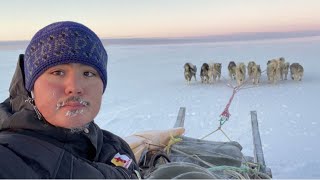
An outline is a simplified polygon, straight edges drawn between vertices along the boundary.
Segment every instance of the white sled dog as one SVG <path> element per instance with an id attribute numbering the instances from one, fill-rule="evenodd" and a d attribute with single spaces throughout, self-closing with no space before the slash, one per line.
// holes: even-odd
<path id="1" fill-rule="evenodd" d="M 284 70 L 285 68 L 285 58 L 283 57 L 278 58 L 280 59 L 275 59 L 278 61 L 280 70 L 280 79 L 283 80 L 284 80 L 285 74 Z"/>
<path id="2" fill-rule="evenodd" d="M 213 63 L 215 64 L 211 64 L 211 68 L 210 68 L 211 70 L 209 71 L 212 71 L 212 76 L 213 74 L 212 79 L 213 81 L 212 82 L 216 81 L 216 80 L 220 81 L 221 76 L 221 72 L 222 64 L 220 63 Z"/>
<path id="3" fill-rule="evenodd" d="M 290 66 L 290 68 L 291 78 L 296 81 L 301 81 L 303 76 L 304 70 L 304 68 L 298 63 L 292 63 Z"/>
<path id="4" fill-rule="evenodd" d="M 196 82 L 196 77 L 197 67 L 191 63 L 185 63 L 184 68 L 184 74 L 185 80 L 186 80 L 189 85 L 193 76 Z"/>
<path id="5" fill-rule="evenodd" d="M 214 63 L 207 64 L 209 65 L 208 75 L 209 79 L 209 82 L 213 83 L 214 81 L 213 77 L 214 71 Z"/>
<path id="6" fill-rule="evenodd" d="M 267 64 L 267 72 L 268 80 L 269 82 L 274 84 L 277 83 L 277 82 L 280 78 L 280 61 L 275 59 L 271 59 L 273 60 L 269 60 Z"/>
<path id="7" fill-rule="evenodd" d="M 255 64 L 255 65 L 252 66 L 251 71 L 252 69 L 252 73 L 251 75 L 253 84 L 258 84 L 260 81 L 261 74 L 261 70 L 260 65 Z"/>
<path id="8" fill-rule="evenodd" d="M 244 83 L 246 74 L 246 67 L 244 63 L 239 63 L 236 67 L 236 76 L 237 84 L 240 85 Z"/>
<path id="9" fill-rule="evenodd" d="M 230 61 L 228 65 L 229 76 L 231 80 L 235 80 L 236 78 L 236 65 L 234 61 Z"/>
<path id="10" fill-rule="evenodd" d="M 252 72 L 253 73 L 252 67 L 256 65 L 257 64 L 253 61 L 250 61 L 248 64 L 247 68 L 248 72 L 248 76 L 250 79 L 254 79 L 253 78 Z"/>
<path id="11" fill-rule="evenodd" d="M 203 63 L 203 66 L 202 64 L 200 73 L 201 81 L 203 83 L 209 83 L 210 78 L 209 77 L 209 65 L 207 63 Z"/>
<path id="12" fill-rule="evenodd" d="M 285 62 L 285 64 L 284 64 L 282 72 L 284 77 L 284 80 L 287 80 L 287 76 L 289 71 L 290 63 L 289 62 Z"/>

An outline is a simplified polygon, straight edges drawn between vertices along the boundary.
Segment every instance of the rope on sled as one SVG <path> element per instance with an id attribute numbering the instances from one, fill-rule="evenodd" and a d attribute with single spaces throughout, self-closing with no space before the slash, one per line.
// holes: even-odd
<path id="1" fill-rule="evenodd" d="M 220 121 L 220 123 L 218 128 L 212 132 L 208 134 L 201 138 L 199 139 L 203 139 L 214 133 L 219 130 L 226 136 L 229 141 L 231 141 L 230 139 L 222 129 L 221 129 L 222 127 L 229 118 L 232 115 L 229 112 L 229 108 L 232 102 L 235 95 L 240 89 L 243 85 L 244 84 L 237 86 L 233 88 L 233 91 L 232 95 L 229 100 L 224 110 L 220 115 L 219 123 Z"/>
<path id="2" fill-rule="evenodd" d="M 230 99 L 229 100 L 229 101 L 224 110 L 221 114 L 220 117 L 220 121 L 219 119 L 220 123 L 220 127 L 228 120 L 231 115 L 229 112 L 229 108 L 236 92 L 237 92 L 237 90 L 235 87 L 233 90 L 233 93 Z"/>
<path id="3" fill-rule="evenodd" d="M 238 179 L 271 179 L 271 177 L 265 173 L 263 173 L 259 171 L 259 167 L 257 168 L 252 168 L 251 166 L 260 166 L 257 164 L 252 163 L 252 165 L 248 163 L 244 163 L 239 167 L 223 165 L 216 165 L 205 160 L 200 158 L 198 155 L 194 154 L 189 154 L 182 151 L 174 147 L 172 147 L 172 151 L 174 151 L 186 156 L 187 157 L 202 163 L 209 167 L 205 168 L 214 174 L 212 175 L 218 176 L 218 178 L 227 179 L 233 178 Z M 225 153 L 221 155 L 225 156 Z M 221 173 L 217 172 L 222 172 L 222 175 Z M 216 153 L 219 154 L 221 153 Z"/>
<path id="4" fill-rule="evenodd" d="M 234 178 L 243 179 L 271 179 L 271 178 L 268 174 L 261 172 L 260 171 L 259 164 L 253 163 L 251 163 L 247 161 L 246 160 L 244 164 L 243 162 L 241 167 L 225 166 L 213 166 L 208 169 L 208 170 L 213 171 L 222 171 L 226 174 Z M 248 88 L 248 82 L 252 79 L 250 76 L 249 78 L 245 80 L 242 84 L 239 85 L 234 87 L 230 82 L 226 85 L 234 90 L 230 98 L 223 111 L 220 115 L 219 123 L 219 127 L 217 129 L 201 138 L 199 139 L 203 139 L 216 132 L 220 130 L 229 141 L 232 141 L 222 129 L 222 127 L 229 119 L 231 115 L 229 111 L 229 107 L 230 107 L 234 97 L 237 92 L 242 89 L 246 89 L 256 87 L 254 86 L 249 86 Z M 265 69 L 262 73 L 266 73 Z"/>
<path id="5" fill-rule="evenodd" d="M 257 164 L 250 165 L 249 162 L 243 163 L 241 167 L 227 166 L 218 166 L 207 161 L 201 158 L 196 154 L 189 154 L 182 151 L 172 146 L 174 144 L 182 141 L 181 138 L 174 137 L 170 134 L 170 139 L 168 145 L 151 143 L 146 144 L 156 146 L 161 149 L 155 150 L 146 150 L 146 154 L 141 162 L 139 160 L 140 169 L 142 172 L 143 177 L 147 177 L 155 170 L 156 164 L 157 159 L 164 158 L 167 162 L 165 163 L 170 163 L 169 154 L 169 150 L 175 151 L 188 157 L 194 160 L 196 160 L 208 166 L 206 169 L 213 173 L 213 175 L 222 178 L 230 177 L 238 179 L 271 179 L 266 173 L 259 172 L 259 165 Z M 224 154 L 216 153 L 214 153 L 223 157 L 229 156 L 227 157 L 232 158 L 232 157 Z M 220 171 L 224 174 L 214 173 Z M 251 166 L 257 167 L 257 168 L 251 168 Z M 225 135 L 225 133 L 220 129 Z M 150 139 L 145 137 L 143 138 Z M 149 157 L 147 160 L 147 156 Z M 139 136 L 142 137 L 144 136 Z"/>
<path id="6" fill-rule="evenodd" d="M 177 138 L 172 136 L 174 135 L 170 134 L 170 139 L 167 146 L 165 148 L 166 153 L 169 154 L 170 150 L 172 146 L 173 145 L 177 143 L 182 141 L 182 138 Z"/>
<path id="7" fill-rule="evenodd" d="M 246 179 L 253 179 L 251 178 L 258 179 L 271 179 L 271 177 L 264 173 L 257 171 L 259 170 L 248 168 L 250 167 L 244 166 L 239 167 L 229 166 L 214 166 L 207 169 L 212 172 L 220 171 L 223 171 L 228 175 L 232 176 L 233 178 Z"/>
<path id="8" fill-rule="evenodd" d="M 248 81 L 252 79 L 252 78 L 248 77 L 243 83 L 239 85 L 234 87 L 231 83 L 228 83 L 227 86 L 233 89 L 233 92 L 228 102 L 223 111 L 220 115 L 219 123 L 219 127 L 217 129 L 201 138 L 199 139 L 203 139 L 214 133 L 219 130 L 223 133 L 228 140 L 231 141 L 231 140 L 222 129 L 222 127 L 229 119 L 231 115 L 229 111 L 229 108 L 232 102 L 235 95 L 239 90 L 244 89 L 251 88 L 253 87 L 245 87 L 248 85 Z M 222 78 L 226 79 L 226 78 L 222 76 Z M 262 71 L 265 72 L 266 70 Z"/>

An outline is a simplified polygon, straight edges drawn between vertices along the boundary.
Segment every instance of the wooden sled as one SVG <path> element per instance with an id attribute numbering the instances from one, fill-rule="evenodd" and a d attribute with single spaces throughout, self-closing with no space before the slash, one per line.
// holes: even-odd
<path id="1" fill-rule="evenodd" d="M 151 165 L 149 164 L 147 178 L 155 179 L 172 178 L 190 178 L 194 177 L 196 178 L 207 177 L 208 175 L 207 169 L 215 170 L 217 173 L 219 170 L 233 172 L 230 170 L 237 168 L 242 168 L 243 158 L 251 164 L 250 168 L 252 168 L 259 175 L 252 177 L 247 176 L 247 177 L 256 179 L 261 178 L 271 178 L 272 176 L 271 169 L 266 166 L 265 164 L 258 124 L 257 115 L 256 111 L 251 111 L 251 117 L 254 152 L 254 156 L 243 156 L 241 152 L 242 148 L 241 145 L 236 142 L 215 142 L 191 138 L 183 136 L 185 129 L 183 128 L 184 124 L 186 107 L 180 107 L 175 125 L 172 129 L 162 130 L 156 130 L 139 132 L 124 138 L 134 152 L 136 160 L 140 162 L 147 158 L 152 159 L 152 157 L 147 155 L 148 152 L 158 152 L 157 157 L 164 157 L 166 166 L 160 164 L 160 170 L 153 174 L 150 174 L 157 169 L 154 157 Z M 167 170 L 177 168 L 177 171 L 170 172 L 176 172 L 183 173 L 173 177 Z M 234 178 L 234 176 L 210 176 L 216 178 Z M 197 172 L 181 172 L 191 167 Z M 198 172 L 202 167 L 206 168 Z M 240 175 L 236 177 L 243 178 Z M 184 162 L 184 164 L 178 164 L 182 162 Z M 181 168 L 182 165 L 185 168 Z"/>

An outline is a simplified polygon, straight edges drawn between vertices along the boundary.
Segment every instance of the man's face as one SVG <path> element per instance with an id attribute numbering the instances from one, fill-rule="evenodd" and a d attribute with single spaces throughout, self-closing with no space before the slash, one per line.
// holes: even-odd
<path id="1" fill-rule="evenodd" d="M 52 125 L 71 129 L 74 128 L 80 128 L 93 120 L 99 111 L 101 103 L 103 91 L 103 83 L 97 71 L 90 66 L 76 63 L 71 63 L 69 64 L 63 64 L 52 67 L 47 70 L 35 81 L 34 88 L 34 92 L 35 104 L 45 119 Z"/>

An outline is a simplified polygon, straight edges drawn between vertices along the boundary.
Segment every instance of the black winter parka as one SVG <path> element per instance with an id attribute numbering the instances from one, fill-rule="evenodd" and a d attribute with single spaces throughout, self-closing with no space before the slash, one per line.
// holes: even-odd
<path id="1" fill-rule="evenodd" d="M 101 129 L 92 121 L 86 131 L 74 133 L 67 129 L 52 126 L 43 120 L 39 120 L 31 104 L 25 101 L 29 95 L 24 87 L 23 66 L 23 55 L 20 55 L 15 73 L 10 86 L 10 97 L 0 104 L 0 178 L 81 178 L 90 179 L 97 178 L 101 179 L 108 178 L 122 178 L 137 178 L 135 171 L 139 171 L 133 154 L 128 144 L 121 138 L 107 131 Z M 114 165 L 111 161 L 117 153 L 128 156 L 133 160 L 130 166 L 126 168 Z"/>

